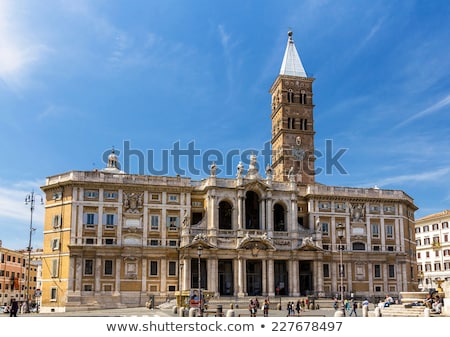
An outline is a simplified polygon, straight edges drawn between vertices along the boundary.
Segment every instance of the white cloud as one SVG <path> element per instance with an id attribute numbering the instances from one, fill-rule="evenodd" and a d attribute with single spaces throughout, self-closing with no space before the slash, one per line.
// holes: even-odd
<path id="1" fill-rule="evenodd" d="M 377 182 L 376 185 L 381 186 L 407 183 L 420 182 L 418 183 L 429 182 L 439 181 L 443 179 L 442 178 L 450 173 L 450 167 L 445 167 L 436 170 L 418 173 L 384 178 Z"/>
<path id="2" fill-rule="evenodd" d="M 427 108 L 413 115 L 402 122 L 398 124 L 393 128 L 397 128 L 402 126 L 416 119 L 426 116 L 442 109 L 450 105 L 450 94 L 438 102 Z"/>
<path id="3" fill-rule="evenodd" d="M 16 6 L 18 2 L 10 1 L 0 1 L 0 78 L 5 85 L 12 90 L 16 91 L 27 85 L 31 72 L 38 63 L 50 49 L 43 43 L 36 39 L 36 30 L 31 34 L 31 27 L 27 27 L 25 23 L 26 18 L 21 15 L 24 11 Z"/>
<path id="4" fill-rule="evenodd" d="M 41 196 L 44 197 L 43 191 L 41 192 L 39 183 L 35 181 L 25 181 L 16 183 L 12 186 L 5 186 L 5 183 L 0 189 L 0 222 L 4 224 L 8 223 L 9 220 L 18 221 L 25 223 L 29 223 L 31 213 L 30 204 L 26 205 L 24 203 L 26 196 L 34 192 L 36 201 L 33 216 L 37 224 L 42 222 L 44 215 L 44 206 L 40 204 Z"/>

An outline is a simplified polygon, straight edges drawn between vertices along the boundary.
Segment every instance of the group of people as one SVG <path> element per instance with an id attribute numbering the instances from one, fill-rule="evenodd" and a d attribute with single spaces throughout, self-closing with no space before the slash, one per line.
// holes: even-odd
<path id="1" fill-rule="evenodd" d="M 287 303 L 287 316 L 291 316 L 295 315 L 299 316 L 301 312 L 306 310 L 307 307 L 308 309 L 309 303 L 309 299 L 307 298 L 305 299 L 300 299 L 295 303 L 292 301 Z"/>
<path id="2" fill-rule="evenodd" d="M 442 308 L 443 302 L 439 295 L 435 295 L 434 298 L 433 298 L 431 294 L 427 294 L 425 301 L 425 306 L 430 309 L 431 309 L 431 312 L 439 314 L 442 312 Z"/>
<path id="3" fill-rule="evenodd" d="M 249 303 L 249 307 L 250 317 L 256 317 L 256 314 L 259 308 L 260 308 L 260 304 L 257 298 L 253 299 L 251 299 Z M 268 311 L 268 308 L 267 309 Z"/>
<path id="4" fill-rule="evenodd" d="M 19 312 L 19 304 L 14 298 L 11 300 L 11 304 L 7 306 L 7 313 L 9 313 L 10 317 L 17 317 L 17 313 Z"/>

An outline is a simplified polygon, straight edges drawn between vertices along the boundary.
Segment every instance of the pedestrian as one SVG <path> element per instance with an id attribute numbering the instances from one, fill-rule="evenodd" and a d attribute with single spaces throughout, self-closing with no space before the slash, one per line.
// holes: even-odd
<path id="1" fill-rule="evenodd" d="M 264 317 L 268 317 L 269 309 L 269 300 L 266 298 L 264 301 L 263 307 L 263 311 Z"/>
<path id="2" fill-rule="evenodd" d="M 354 312 L 356 318 L 357 316 L 357 310 L 356 312 L 357 306 L 357 302 L 353 300 L 352 303 L 352 309 L 349 316 L 352 316 Z"/>
<path id="3" fill-rule="evenodd" d="M 300 315 L 301 307 L 301 303 L 300 298 L 296 303 L 296 309 L 298 317 Z"/>
<path id="4" fill-rule="evenodd" d="M 13 298 L 11 301 L 10 317 L 17 317 L 17 313 L 19 309 L 17 301 Z"/>
<path id="5" fill-rule="evenodd" d="M 337 298 L 334 298 L 333 307 L 335 311 L 338 310 L 338 302 Z"/>
<path id="6" fill-rule="evenodd" d="M 250 317 L 256 317 L 257 307 L 256 309 L 256 304 L 254 300 L 250 300 L 249 307 Z"/>

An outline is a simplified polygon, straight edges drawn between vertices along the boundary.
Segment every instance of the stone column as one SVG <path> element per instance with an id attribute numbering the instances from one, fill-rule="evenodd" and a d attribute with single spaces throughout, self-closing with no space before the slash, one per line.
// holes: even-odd
<path id="1" fill-rule="evenodd" d="M 122 208 L 123 202 L 123 190 L 119 189 L 118 194 L 118 201 L 119 205 L 118 210 L 118 214 L 117 233 L 117 244 L 121 246 L 122 244 L 122 237 L 123 217 L 123 206 Z"/>
<path id="2" fill-rule="evenodd" d="M 115 278 L 114 295 L 116 295 L 116 296 L 120 294 L 121 280 L 121 276 L 120 278 L 121 272 L 121 261 L 122 263 L 121 257 L 119 257 L 115 259 Z"/>
<path id="3" fill-rule="evenodd" d="M 263 198 L 261 198 L 260 205 L 260 212 L 261 224 L 260 229 L 264 231 L 267 229 L 266 220 L 266 200 Z"/>
<path id="4" fill-rule="evenodd" d="M 265 255 L 264 257 L 261 261 L 262 265 L 262 294 L 265 295 L 267 294 L 267 281 L 268 277 L 267 270 L 267 259 Z"/>
<path id="5" fill-rule="evenodd" d="M 143 257 L 141 263 L 141 292 L 146 293 L 147 289 L 147 268 L 148 262 L 147 258 Z"/>
<path id="6" fill-rule="evenodd" d="M 273 208 L 272 192 L 268 190 L 267 195 L 266 209 L 267 217 L 266 215 L 267 223 L 266 229 L 271 235 L 271 233 L 273 230 L 273 213 L 272 206 Z"/>
<path id="7" fill-rule="evenodd" d="M 244 213 L 243 190 L 238 190 L 238 212 L 237 210 L 238 216 L 238 230 L 243 230 L 241 229 L 245 228 L 244 223 Z"/>
<path id="8" fill-rule="evenodd" d="M 268 257 L 267 263 L 268 277 L 268 296 L 272 297 L 275 296 L 274 274 L 274 261 L 271 255 L 271 253 Z"/>
<path id="9" fill-rule="evenodd" d="M 161 295 L 165 295 L 167 292 L 167 262 L 166 257 L 162 257 L 160 261 L 160 273 L 161 271 L 160 280 L 160 291 Z"/>
<path id="10" fill-rule="evenodd" d="M 96 293 L 101 291 L 100 286 L 100 280 L 102 277 L 102 261 L 101 257 L 96 257 L 95 260 L 95 279 L 94 292 Z"/>
<path id="11" fill-rule="evenodd" d="M 246 289 L 244 285 L 244 270 L 245 260 L 241 257 L 239 255 L 238 260 L 238 296 L 240 297 L 244 297 L 246 292 Z"/>
<path id="12" fill-rule="evenodd" d="M 75 279 L 75 291 L 79 293 L 81 291 L 81 287 L 83 274 L 83 262 L 84 264 L 83 258 L 84 257 L 80 256 L 76 258 L 76 262 Z"/>

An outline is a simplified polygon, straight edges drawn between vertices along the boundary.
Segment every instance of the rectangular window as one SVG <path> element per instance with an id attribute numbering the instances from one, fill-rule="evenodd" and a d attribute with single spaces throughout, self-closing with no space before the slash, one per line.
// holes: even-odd
<path id="1" fill-rule="evenodd" d="M 85 198 L 90 199 L 94 199 L 98 198 L 98 191 L 90 190 L 86 191 L 85 192 Z"/>
<path id="2" fill-rule="evenodd" d="M 114 226 L 116 223 L 115 218 L 116 220 L 115 214 L 105 214 L 105 221 L 106 219 L 105 224 L 108 226 Z"/>
<path id="3" fill-rule="evenodd" d="M 150 276 L 157 276 L 158 274 L 158 262 L 156 261 L 150 261 Z"/>
<path id="4" fill-rule="evenodd" d="M 159 240 L 155 239 L 151 239 L 150 242 L 150 246 L 159 246 Z"/>
<path id="5" fill-rule="evenodd" d="M 85 240 L 85 244 L 88 245 L 94 245 L 96 241 L 96 239 L 94 238 L 86 238 Z"/>
<path id="6" fill-rule="evenodd" d="M 171 193 L 168 197 L 169 202 L 178 202 L 178 195 L 172 194 Z"/>
<path id="7" fill-rule="evenodd" d="M 179 223 L 179 218 L 176 216 L 168 216 L 167 219 L 167 224 L 169 228 L 170 231 L 176 231 L 178 229 Z"/>
<path id="8" fill-rule="evenodd" d="M 54 250 L 59 250 L 60 246 L 59 243 L 59 239 L 57 238 L 55 238 L 51 240 L 51 248 L 54 252 Z"/>
<path id="9" fill-rule="evenodd" d="M 113 238 L 108 238 L 104 239 L 104 244 L 107 245 L 111 245 L 115 244 L 115 239 Z"/>
<path id="10" fill-rule="evenodd" d="M 52 221 L 52 227 L 55 229 L 60 228 L 62 223 L 62 219 L 60 215 L 58 214 L 59 215 L 54 215 Z"/>
<path id="11" fill-rule="evenodd" d="M 372 231 L 372 237 L 378 238 L 380 236 L 379 231 L 379 224 L 373 224 L 371 225 Z"/>
<path id="12" fill-rule="evenodd" d="M 111 260 L 104 260 L 104 275 L 108 275 L 109 276 L 113 275 L 113 261 Z"/>
<path id="13" fill-rule="evenodd" d="M 383 212 L 389 213 L 393 213 L 394 211 L 394 207 L 392 206 L 384 206 L 383 210 L 385 211 Z"/>
<path id="14" fill-rule="evenodd" d="M 59 270 L 59 263 L 58 259 L 53 259 L 52 262 L 51 267 L 52 265 L 51 273 L 51 277 L 58 277 L 59 272 L 58 268 Z"/>
<path id="15" fill-rule="evenodd" d="M 395 278 L 395 265 L 389 265 L 388 268 L 389 278 Z"/>
<path id="16" fill-rule="evenodd" d="M 104 198 L 107 199 L 117 199 L 118 194 L 116 193 L 118 192 L 106 191 L 104 193 Z"/>
<path id="17" fill-rule="evenodd" d="M 151 215 L 150 220 L 151 224 L 150 229 L 153 230 L 158 231 L 159 229 L 159 215 Z"/>
<path id="18" fill-rule="evenodd" d="M 50 292 L 50 301 L 55 302 L 57 299 L 57 288 L 55 287 L 51 287 Z"/>
<path id="19" fill-rule="evenodd" d="M 335 203 L 335 210 L 338 211 L 345 211 L 345 204 L 343 203 Z"/>
<path id="20" fill-rule="evenodd" d="M 393 226 L 391 225 L 386 225 L 385 230 L 386 228 L 386 237 L 389 238 L 393 238 Z"/>
<path id="21" fill-rule="evenodd" d="M 84 284 L 84 285 L 83 287 L 85 292 L 91 292 L 93 289 L 92 284 Z"/>
<path id="22" fill-rule="evenodd" d="M 374 265 L 374 277 L 377 278 L 381 278 L 381 265 Z"/>
<path id="23" fill-rule="evenodd" d="M 98 221 L 97 220 L 97 214 L 93 213 L 87 213 L 86 212 L 84 221 L 86 225 L 96 225 Z"/>
<path id="24" fill-rule="evenodd" d="M 176 262 L 172 261 L 169 261 L 168 271 L 168 275 L 171 276 L 175 276 L 177 275 Z"/>
<path id="25" fill-rule="evenodd" d="M 93 260 L 91 259 L 86 259 L 84 262 L 84 275 L 93 275 Z"/>
<path id="26" fill-rule="evenodd" d="M 329 234 L 329 224 L 325 222 L 323 222 L 322 225 L 322 231 L 323 235 L 328 236 Z"/>
<path id="27" fill-rule="evenodd" d="M 326 278 L 330 278 L 330 271 L 329 264 L 323 264 L 323 277 Z"/>

